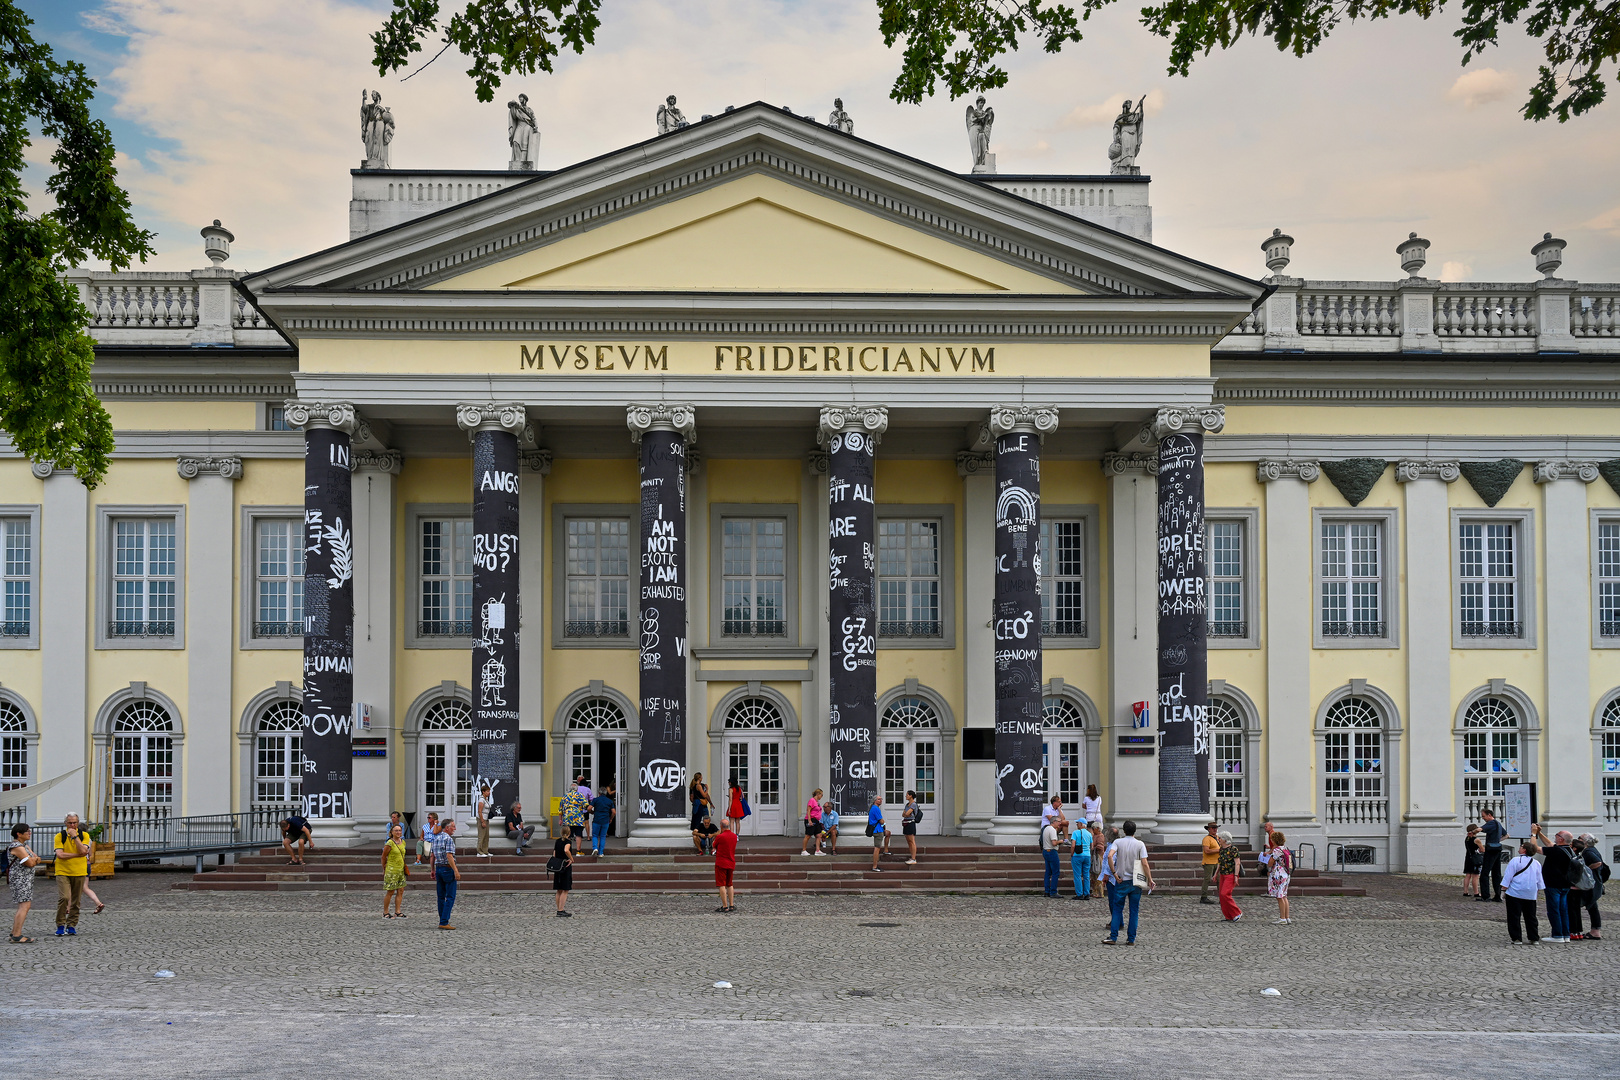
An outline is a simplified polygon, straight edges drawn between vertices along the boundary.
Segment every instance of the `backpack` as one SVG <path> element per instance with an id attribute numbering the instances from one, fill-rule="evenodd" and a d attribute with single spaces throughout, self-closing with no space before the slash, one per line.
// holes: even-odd
<path id="1" fill-rule="evenodd" d="M 1596 880 L 1590 867 L 1582 860 L 1577 857 L 1573 862 L 1568 873 L 1569 883 L 1569 888 L 1576 890 L 1592 891 L 1596 886 Z"/>

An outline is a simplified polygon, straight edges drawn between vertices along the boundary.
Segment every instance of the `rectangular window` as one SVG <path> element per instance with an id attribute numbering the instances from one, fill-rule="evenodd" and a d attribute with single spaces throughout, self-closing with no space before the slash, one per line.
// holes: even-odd
<path id="1" fill-rule="evenodd" d="M 420 610 L 418 625 L 418 636 L 470 636 L 472 632 L 472 522 L 470 518 L 425 518 L 420 521 Z"/>
<path id="2" fill-rule="evenodd" d="M 1381 751 L 1381 733 L 1376 731 L 1344 730 L 1328 732 L 1325 737 L 1325 795 L 1330 798 L 1382 798 Z"/>
<path id="3" fill-rule="evenodd" d="M 1605 638 L 1620 638 L 1620 521 L 1604 521 L 1599 523 L 1597 537 L 1597 608 L 1599 635 Z"/>
<path id="4" fill-rule="evenodd" d="M 1042 607 L 1042 632 L 1044 636 L 1083 637 L 1087 635 L 1085 600 L 1085 520 L 1043 519 L 1040 523 L 1038 549 L 1040 556 L 1040 584 Z"/>
<path id="5" fill-rule="evenodd" d="M 1602 778 L 1603 796 L 1608 797 L 1620 797 L 1620 729 L 1608 729 L 1602 733 L 1602 755 L 1600 763 Z"/>
<path id="6" fill-rule="evenodd" d="M 1459 524 L 1459 598 L 1460 632 L 1463 637 L 1497 637 L 1514 638 L 1522 636 L 1519 596 L 1518 522 L 1466 522 Z"/>
<path id="7" fill-rule="evenodd" d="M 303 616 L 304 550 L 301 520 L 262 518 L 256 520 L 254 528 L 256 593 L 253 637 L 292 637 L 301 635 Z"/>
<path id="8" fill-rule="evenodd" d="M 728 517 L 722 519 L 722 635 L 741 637 L 786 637 L 786 518 L 764 518 Z"/>
<path id="9" fill-rule="evenodd" d="M 173 744 L 171 736 L 143 735 L 115 735 L 113 739 L 113 802 L 118 803 L 171 803 L 173 799 Z"/>
<path id="10" fill-rule="evenodd" d="M 570 638 L 626 637 L 629 633 L 629 594 L 630 586 L 629 522 L 627 518 L 596 519 L 568 518 L 565 523 L 566 545 L 566 613 L 564 636 Z"/>
<path id="11" fill-rule="evenodd" d="M 7 735 L 0 738 L 0 791 L 9 791 L 27 786 L 28 770 L 28 741 L 24 735 Z"/>
<path id="12" fill-rule="evenodd" d="M 1213 732 L 1211 760 L 1213 775 L 1213 795 L 1218 798 L 1243 798 L 1245 794 L 1243 764 L 1245 734 L 1243 730 L 1217 729 Z"/>
<path id="13" fill-rule="evenodd" d="M 301 781 L 304 769 L 301 751 L 301 735 L 292 733 L 260 733 L 256 740 L 256 790 L 255 801 L 261 803 L 281 803 L 297 801 L 301 795 Z"/>
<path id="14" fill-rule="evenodd" d="M 877 522 L 878 542 L 879 636 L 898 638 L 935 638 L 942 637 L 940 565 L 940 521 L 933 520 L 881 519 Z"/>
<path id="15" fill-rule="evenodd" d="M 176 523 L 174 518 L 117 518 L 112 521 L 114 540 L 112 587 L 112 617 L 109 623 L 109 637 L 173 637 L 176 632 Z"/>
<path id="16" fill-rule="evenodd" d="M 1515 730 L 1471 730 L 1464 733 L 1463 793 L 1465 797 L 1501 797 L 1503 784 L 1519 782 L 1519 733 Z"/>
<path id="17" fill-rule="evenodd" d="M 1207 522 L 1206 563 L 1209 575 L 1209 638 L 1247 638 L 1248 630 L 1245 582 L 1246 558 L 1244 522 L 1227 520 Z"/>
<path id="18" fill-rule="evenodd" d="M 266 407 L 266 429 L 272 431 L 284 431 L 293 430 L 287 422 L 285 407 L 280 405 L 271 405 Z"/>
<path id="19" fill-rule="evenodd" d="M 31 520 L 27 518 L 0 518 L 0 540 L 3 544 L 3 562 L 0 566 L 0 578 L 3 582 L 3 608 L 0 612 L 0 637 L 29 637 L 32 633 L 34 567 Z"/>
<path id="20" fill-rule="evenodd" d="M 1382 527 L 1379 521 L 1324 521 L 1321 525 L 1320 589 L 1321 593 L 1321 634 L 1325 637 L 1342 638 L 1385 637 Z"/>

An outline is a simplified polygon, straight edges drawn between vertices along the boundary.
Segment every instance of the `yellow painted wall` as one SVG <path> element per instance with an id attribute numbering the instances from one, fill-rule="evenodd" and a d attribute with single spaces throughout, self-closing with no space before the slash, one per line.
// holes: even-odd
<path id="1" fill-rule="evenodd" d="M 1322 435 L 1349 434 L 1434 435 L 1577 435 L 1612 436 L 1616 431 L 1616 410 L 1602 407 L 1452 406 L 1381 406 L 1227 406 L 1224 434 L 1299 434 Z"/>
<path id="2" fill-rule="evenodd" d="M 104 402 L 116 431 L 217 430 L 244 431 L 256 430 L 257 425 L 257 406 L 252 402 L 228 401 L 140 401 L 117 400 Z"/>

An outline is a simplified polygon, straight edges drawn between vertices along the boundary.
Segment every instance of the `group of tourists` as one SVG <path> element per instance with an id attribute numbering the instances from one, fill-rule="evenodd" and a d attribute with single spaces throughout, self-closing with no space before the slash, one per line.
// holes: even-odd
<path id="1" fill-rule="evenodd" d="M 1590 832 L 1577 836 L 1568 830 L 1559 830 L 1549 839 L 1539 823 L 1531 825 L 1531 837 L 1518 843 L 1515 857 L 1505 856 L 1506 830 L 1490 808 L 1482 811 L 1482 822 L 1466 827 L 1463 897 L 1504 904 L 1510 945 L 1602 940 L 1599 903 L 1611 871 L 1596 839 Z M 1538 896 L 1543 896 L 1550 933 L 1544 938 L 1540 935 L 1536 907 Z"/>
<path id="2" fill-rule="evenodd" d="M 77 936 L 82 902 L 87 898 L 95 906 L 93 914 L 101 914 L 107 907 L 89 886 L 89 873 L 95 845 L 93 838 L 82 828 L 79 814 L 68 814 L 52 839 L 52 855 L 57 883 L 56 936 Z M 36 940 L 23 934 L 25 919 L 32 905 L 35 872 L 43 857 L 34 851 L 32 828 L 26 822 L 12 825 L 3 867 L 8 883 L 15 912 L 9 939 L 11 944 L 30 944 Z"/>

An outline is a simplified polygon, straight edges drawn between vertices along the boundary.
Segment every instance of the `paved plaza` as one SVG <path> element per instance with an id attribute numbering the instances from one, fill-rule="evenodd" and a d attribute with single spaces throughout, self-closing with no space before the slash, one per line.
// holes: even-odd
<path id="1" fill-rule="evenodd" d="M 1376 1074 L 1398 1065 L 1401 1076 L 1566 1076 L 1541 1031 L 1591 1033 L 1576 1046 L 1594 1075 L 1620 1075 L 1620 988 L 1613 942 L 1508 948 L 1498 906 L 1466 902 L 1444 881 L 1368 875 L 1369 897 L 1296 900 L 1292 927 L 1273 926 L 1274 904 L 1250 901 L 1244 921 L 1229 926 L 1193 898 L 1149 898 L 1137 947 L 1101 946 L 1105 905 L 1029 896 L 738 896 L 739 914 L 716 916 L 712 896 L 573 894 L 571 921 L 552 917 L 550 894 L 466 894 L 457 906 L 455 932 L 438 932 L 427 895 L 411 894 L 404 922 L 380 919 L 380 897 L 327 893 L 188 893 L 168 889 L 176 874 L 133 871 L 101 885 L 108 912 L 84 918 L 79 939 L 49 938 L 50 907 L 37 904 L 28 929 L 42 942 L 0 952 L 0 1053 L 24 1075 L 259 1076 L 434 1076 L 473 1069 L 478 1076 L 808 1076 L 831 1070 L 914 1077 L 1183 1076 Z M 50 1039 L 67 1022 L 78 1032 L 71 1066 Z"/>

